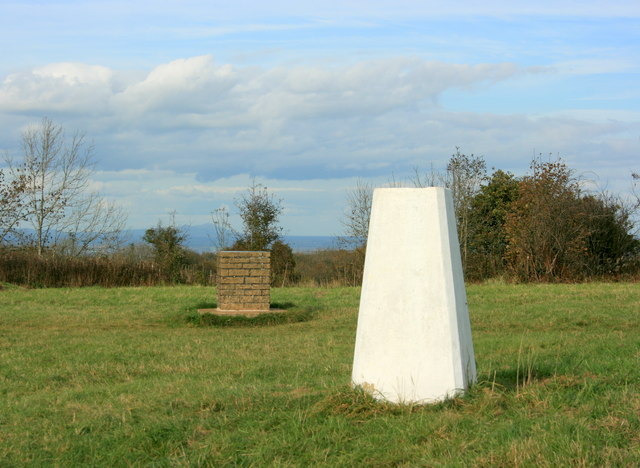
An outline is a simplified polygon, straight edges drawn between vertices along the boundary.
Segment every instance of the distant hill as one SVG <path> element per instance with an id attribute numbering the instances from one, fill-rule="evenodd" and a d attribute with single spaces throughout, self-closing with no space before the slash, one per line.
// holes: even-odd
<path id="1" fill-rule="evenodd" d="M 337 248 L 338 238 L 334 236 L 283 236 L 284 241 L 291 246 L 294 251 L 299 252 L 313 251 L 317 250 Z"/>

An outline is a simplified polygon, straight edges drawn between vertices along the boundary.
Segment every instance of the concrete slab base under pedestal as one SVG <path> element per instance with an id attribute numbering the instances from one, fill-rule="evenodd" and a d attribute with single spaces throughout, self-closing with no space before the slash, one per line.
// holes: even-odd
<path id="1" fill-rule="evenodd" d="M 259 315 L 271 313 L 280 313 L 286 311 L 283 309 L 278 309 L 256 310 L 223 310 L 215 308 L 211 308 L 209 309 L 198 309 L 198 313 L 203 314 L 212 314 L 224 316 L 234 316 L 255 317 Z"/>

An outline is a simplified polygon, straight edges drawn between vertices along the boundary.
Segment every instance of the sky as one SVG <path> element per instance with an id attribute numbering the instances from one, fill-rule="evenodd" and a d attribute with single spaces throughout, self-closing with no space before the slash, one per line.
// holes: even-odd
<path id="1" fill-rule="evenodd" d="M 321 2 L 237 0 L 221 1 L 0 0 L 0 152 L 19 157 L 21 133 L 47 116 L 70 134 L 80 130 L 92 144 L 97 162 L 91 187 L 127 210 L 129 227 L 139 229 L 168 221 L 172 211 L 178 224 L 195 225 L 210 223 L 212 211 L 226 206 L 234 214 L 234 202 L 254 181 L 267 187 L 284 206 L 281 222 L 286 235 L 339 235 L 348 192 L 360 179 L 379 187 L 393 180 L 408 181 L 416 171 L 441 170 L 455 150 L 485 158 L 488 167 L 525 175 L 533 157 L 561 158 L 595 189 L 625 194 L 631 188 L 631 171 L 640 171 L 640 4 L 637 0 L 581 1 L 497 1 L 325 0 Z"/>

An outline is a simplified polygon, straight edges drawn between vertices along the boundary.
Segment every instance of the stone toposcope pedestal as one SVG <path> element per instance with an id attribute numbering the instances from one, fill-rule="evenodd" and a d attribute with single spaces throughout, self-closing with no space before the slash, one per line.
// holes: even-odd
<path id="1" fill-rule="evenodd" d="M 244 315 L 251 316 L 270 311 L 270 251 L 222 251 L 217 253 L 217 309 L 213 312 L 217 314 L 236 315 Z"/>
<path id="2" fill-rule="evenodd" d="M 476 378 L 476 367 L 452 197 L 449 189 L 433 188 L 401 188 L 375 189 L 373 198 L 357 329 L 352 378 L 353 384 L 361 387 L 378 399 L 399 403 L 434 403 L 463 393 Z"/>

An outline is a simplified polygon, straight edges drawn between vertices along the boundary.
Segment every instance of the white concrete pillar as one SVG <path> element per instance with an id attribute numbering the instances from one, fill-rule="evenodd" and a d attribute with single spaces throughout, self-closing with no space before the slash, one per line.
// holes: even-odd
<path id="1" fill-rule="evenodd" d="M 374 190 L 356 337 L 352 382 L 380 399 L 396 402 L 431 403 L 455 396 L 465 391 L 476 378 L 475 360 L 452 197 L 449 189 L 434 187 L 430 188 L 387 188 Z"/>

